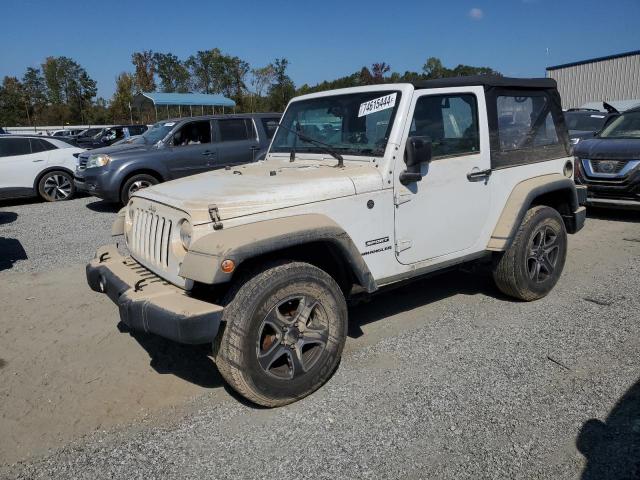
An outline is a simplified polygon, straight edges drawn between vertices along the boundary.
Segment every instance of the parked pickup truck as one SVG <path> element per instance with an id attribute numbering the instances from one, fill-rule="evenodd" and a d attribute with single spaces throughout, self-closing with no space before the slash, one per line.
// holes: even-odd
<path id="1" fill-rule="evenodd" d="M 75 175 L 75 184 L 77 189 L 109 201 L 126 204 L 131 195 L 139 190 L 162 182 L 219 168 L 235 166 L 257 160 L 264 156 L 279 120 L 281 114 L 246 114 L 242 115 L 206 116 L 168 120 L 156 123 L 142 135 L 127 142 L 105 148 L 92 150 L 80 155 Z"/>
<path id="2" fill-rule="evenodd" d="M 347 300 L 355 295 L 372 294 L 388 286 L 468 262 L 486 261 L 500 290 L 517 300 L 532 301 L 548 294 L 561 276 L 567 252 L 567 233 L 577 233 L 585 223 L 584 190 L 573 183 L 573 160 L 555 81 L 551 79 L 514 79 L 483 76 L 410 83 L 367 86 L 310 94 L 293 99 L 288 106 L 264 161 L 186 178 L 136 192 L 120 212 L 112 230 L 123 237 L 131 255 L 122 257 L 115 245 L 101 247 L 87 267 L 88 282 L 93 290 L 107 294 L 119 307 L 121 321 L 130 328 L 154 333 L 179 342 L 196 344 L 212 342 L 215 361 L 223 377 L 239 393 L 256 404 L 273 407 L 288 404 L 313 392 L 327 381 L 339 363 L 347 333 Z"/>

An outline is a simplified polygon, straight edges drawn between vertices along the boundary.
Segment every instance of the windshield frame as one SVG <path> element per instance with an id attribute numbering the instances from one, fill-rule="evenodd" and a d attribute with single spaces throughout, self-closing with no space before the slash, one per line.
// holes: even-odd
<path id="1" fill-rule="evenodd" d="M 384 136 L 385 140 L 384 145 L 375 150 L 369 148 L 361 149 L 353 148 L 353 144 L 344 147 L 339 143 L 334 144 L 307 134 L 307 135 L 315 140 L 326 143 L 329 147 L 345 157 L 356 157 L 355 160 L 367 160 L 384 157 L 388 146 L 392 141 L 393 135 L 397 125 L 397 114 L 400 109 L 407 91 L 395 84 L 377 85 L 375 89 L 371 88 L 327 94 L 314 95 L 293 100 L 287 108 L 279 123 L 283 125 L 282 129 L 278 128 L 270 143 L 269 154 L 280 155 L 290 155 L 293 149 L 297 154 L 326 156 L 327 152 L 322 147 L 306 142 L 299 138 L 293 145 L 279 146 L 275 144 L 280 135 L 291 135 L 286 132 L 288 127 L 292 132 L 295 122 L 291 120 L 290 125 L 284 124 L 292 113 L 294 107 L 299 107 L 301 103 L 312 102 L 326 102 L 333 98 L 363 95 L 372 97 L 361 103 L 366 103 L 392 94 L 396 94 L 394 106 L 389 108 L 392 112 L 388 119 L 388 125 Z"/>
<path id="2" fill-rule="evenodd" d="M 139 137 L 144 144 L 155 145 L 160 142 L 164 142 L 165 140 L 171 133 L 181 122 L 176 121 L 166 120 L 164 121 L 156 122 L 142 134 Z M 155 130 L 159 130 L 164 127 L 168 128 L 161 137 L 157 138 L 156 139 L 154 134 L 155 140 L 150 140 L 150 133 Z"/>
<path id="3" fill-rule="evenodd" d="M 634 111 L 624 112 L 604 127 L 597 135 L 598 138 L 607 139 L 619 139 L 636 140 L 640 140 L 640 129 L 637 136 L 612 136 L 608 134 L 631 116 L 640 118 L 640 110 L 636 110 Z"/>

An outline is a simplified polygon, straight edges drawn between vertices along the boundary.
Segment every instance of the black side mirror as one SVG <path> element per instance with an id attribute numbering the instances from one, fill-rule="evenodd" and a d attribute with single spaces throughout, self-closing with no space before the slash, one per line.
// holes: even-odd
<path id="1" fill-rule="evenodd" d="M 432 152 L 432 145 L 429 137 L 423 136 L 408 137 L 406 146 L 405 157 L 405 163 L 407 167 L 399 176 L 400 181 L 404 186 L 422 180 L 421 168 L 421 164 L 431 162 Z"/>

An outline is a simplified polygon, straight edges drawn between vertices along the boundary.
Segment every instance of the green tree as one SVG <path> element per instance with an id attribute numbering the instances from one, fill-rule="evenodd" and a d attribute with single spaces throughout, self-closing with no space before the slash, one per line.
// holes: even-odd
<path id="1" fill-rule="evenodd" d="M 140 52 L 135 52 L 132 54 L 131 61 L 135 68 L 134 81 L 135 79 L 135 86 L 138 91 L 149 92 L 154 92 L 156 87 L 154 78 L 156 65 L 154 54 L 151 50 L 147 50 Z"/>
<path id="2" fill-rule="evenodd" d="M 199 51 L 195 55 L 191 55 L 185 62 L 191 73 L 194 89 L 203 93 L 210 94 L 220 92 L 220 81 L 224 70 L 222 54 L 219 49 L 215 48 L 214 49 Z"/>
<path id="3" fill-rule="evenodd" d="M 60 104 L 64 103 L 62 84 L 61 84 L 58 61 L 56 57 L 47 57 L 41 66 L 46 87 L 46 93 L 48 102 L 52 104 Z"/>
<path id="4" fill-rule="evenodd" d="M 26 96 L 22 85 L 16 77 L 5 76 L 0 87 L 0 125 L 9 126 L 23 126 L 27 124 L 27 107 Z"/>
<path id="5" fill-rule="evenodd" d="M 253 87 L 253 92 L 250 107 L 251 111 L 266 109 L 267 108 L 264 96 L 268 89 L 275 80 L 275 73 L 272 65 L 271 64 L 264 67 L 251 70 L 251 84 Z"/>
<path id="6" fill-rule="evenodd" d="M 123 72 L 116 77 L 116 89 L 110 103 L 110 114 L 113 123 L 125 122 L 129 122 L 131 115 L 130 106 L 133 98 L 135 87 L 135 77 L 129 73 Z"/>
<path id="7" fill-rule="evenodd" d="M 87 112 L 91 107 L 92 101 L 97 93 L 97 84 L 88 74 L 85 69 L 72 59 L 67 57 L 47 57 L 42 65 L 42 70 L 47 92 L 47 100 L 51 105 L 48 112 L 49 121 L 59 121 L 63 124 L 67 122 L 79 122 L 84 123 Z"/>
<path id="8" fill-rule="evenodd" d="M 46 90 L 46 84 L 39 68 L 28 67 L 23 77 L 22 82 L 27 104 L 27 112 L 29 123 L 33 125 L 37 125 L 39 116 L 46 106 L 47 101 Z"/>
<path id="9" fill-rule="evenodd" d="M 434 79 L 441 78 L 449 76 L 448 71 L 443 65 L 440 59 L 433 57 L 429 57 L 423 66 L 422 70 L 426 76 L 426 79 Z"/>
<path id="10" fill-rule="evenodd" d="M 293 82 L 286 72 L 289 63 L 286 58 L 275 59 L 271 66 L 274 72 L 274 81 L 268 90 L 269 108 L 273 111 L 283 111 L 289 101 L 295 94 L 295 86 Z"/>
<path id="11" fill-rule="evenodd" d="M 154 53 L 155 68 L 160 81 L 160 87 L 163 92 L 175 92 L 184 93 L 189 92 L 190 78 L 190 74 L 186 65 L 178 57 L 171 53 Z"/>

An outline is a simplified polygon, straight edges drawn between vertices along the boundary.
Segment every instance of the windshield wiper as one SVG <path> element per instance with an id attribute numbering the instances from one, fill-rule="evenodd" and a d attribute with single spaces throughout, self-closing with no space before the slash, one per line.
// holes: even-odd
<path id="1" fill-rule="evenodd" d="M 312 138 L 308 136 L 301 131 L 297 131 L 284 126 L 281 123 L 277 126 L 296 135 L 296 137 L 304 142 L 314 144 L 326 153 L 330 154 L 333 157 L 338 160 L 338 167 L 344 167 L 344 159 L 340 153 L 336 150 L 331 147 L 331 145 L 325 143 Z M 295 157 L 295 146 L 293 151 L 292 149 L 293 156 Z"/>

